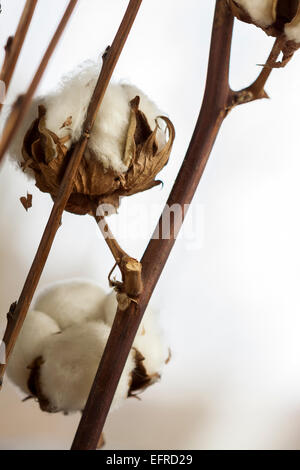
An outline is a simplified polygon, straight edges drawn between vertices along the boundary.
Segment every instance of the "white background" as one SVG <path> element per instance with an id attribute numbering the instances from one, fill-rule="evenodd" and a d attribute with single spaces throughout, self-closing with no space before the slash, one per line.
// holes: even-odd
<path id="1" fill-rule="evenodd" d="M 300 449 L 300 245 L 299 200 L 300 156 L 299 152 L 300 52 L 285 69 L 273 72 L 266 88 L 272 99 L 252 103 L 234 110 L 224 123 L 194 200 L 195 209 L 188 218 L 200 213 L 199 246 L 178 240 L 151 301 L 159 309 L 173 357 L 166 369 L 161 382 L 143 395 L 141 402 L 130 398 L 123 408 L 110 416 L 106 426 L 107 449 Z M 117 223 L 127 224 L 135 235 L 121 240 L 125 249 L 134 257 L 141 256 L 182 161 L 198 115 L 204 88 L 214 0 L 144 0 L 137 19 L 116 69 L 114 79 L 126 79 L 142 88 L 173 119 L 177 134 L 170 162 L 161 175 L 165 185 L 123 201 Z M 0 258 L 0 302 L 3 330 L 8 306 L 18 297 L 52 206 L 49 196 L 41 193 L 6 161 L 0 172 Z M 61 76 L 86 59 L 100 60 L 102 50 L 112 41 L 127 4 L 125 0 L 80 0 L 79 5 L 51 61 L 39 89 L 39 94 L 53 89 Z M 92 220 L 66 213 L 56 239 L 40 283 L 40 288 L 52 281 L 81 276 L 96 280 L 104 286 L 113 261 Z M 6 381 L 0 396 L 0 449 L 47 448 L 68 449 L 80 415 L 67 417 L 42 413 L 34 402 L 21 403 L 17 390 Z M 63 0 L 40 0 L 11 87 L 10 100 L 25 90 L 67 3 Z M 230 84 L 236 89 L 248 85 L 256 76 L 267 57 L 273 41 L 252 25 L 235 24 Z M 4 45 L 8 36 L 14 33 L 24 0 L 3 0 L 0 21 L 0 44 Z M 155 205 L 150 223 L 138 223 L 141 205 Z M 18 200 L 27 190 L 33 194 L 33 207 L 27 214 Z"/>

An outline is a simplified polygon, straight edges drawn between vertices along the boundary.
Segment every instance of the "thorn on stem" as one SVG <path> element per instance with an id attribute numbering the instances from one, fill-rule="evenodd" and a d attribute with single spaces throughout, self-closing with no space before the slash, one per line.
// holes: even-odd
<path id="1" fill-rule="evenodd" d="M 9 36 L 7 40 L 6 45 L 5 44 L 4 49 L 6 53 L 9 53 L 13 43 L 14 37 L 15 36 Z"/>
<path id="2" fill-rule="evenodd" d="M 105 50 L 103 54 L 102 55 L 102 60 L 104 60 L 106 58 L 111 47 L 112 46 L 108 45 Z"/>
<path id="3" fill-rule="evenodd" d="M 7 316 L 8 321 L 13 320 L 15 311 L 16 310 L 17 302 L 18 301 L 16 301 L 12 303 L 9 309 L 9 313 L 8 311 Z"/>

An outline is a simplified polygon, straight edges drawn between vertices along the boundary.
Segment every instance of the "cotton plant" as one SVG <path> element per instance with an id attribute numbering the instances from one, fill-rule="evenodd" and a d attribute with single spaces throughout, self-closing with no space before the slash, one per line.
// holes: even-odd
<path id="1" fill-rule="evenodd" d="M 116 293 L 108 296 L 96 289 L 93 293 L 77 282 L 61 294 L 57 285 L 41 295 L 32 307 L 10 361 L 9 372 L 11 378 L 28 395 L 37 398 L 43 410 L 70 412 L 83 409 L 100 357 L 102 361 L 91 391 L 92 399 L 86 407 L 73 443 L 72 449 L 90 449 L 96 447 L 112 398 L 114 408 L 129 397 L 158 379 L 163 365 L 170 357 L 163 351 L 154 316 L 148 314 L 139 324 L 174 244 L 174 238 L 150 240 L 140 263 L 127 255 L 112 237 L 105 218 L 107 211 L 98 213 L 99 205 L 108 203 L 117 211 L 121 198 L 151 188 L 161 182 L 155 178 L 169 159 L 175 133 L 172 121 L 135 85 L 120 83 L 107 86 L 141 1 L 130 0 L 121 25 L 112 44 L 103 56 L 103 68 L 87 63 L 64 79 L 53 92 L 34 100 L 17 135 L 16 131 L 22 116 L 26 112 L 49 56 L 43 60 L 28 91 L 14 105 L 4 130 L 3 143 L 0 147 L 0 160 L 11 142 L 10 154 L 24 173 L 33 179 L 40 190 L 49 193 L 54 201 L 54 207 L 20 298 L 15 307 L 10 309 L 5 337 L 10 355 L 22 323 L 26 317 L 28 302 L 32 297 L 46 260 L 65 209 L 76 214 L 89 214 L 94 216 L 109 239 L 107 243 L 122 274 L 122 282 L 108 278 Z M 168 200 L 183 207 L 191 202 L 222 124 L 233 108 L 267 96 L 265 86 L 272 69 L 286 65 L 300 44 L 300 23 L 299 0 L 216 0 L 205 89 L 202 107 L 186 154 Z M 260 28 L 267 34 L 276 38 L 269 57 L 258 73 L 257 79 L 247 87 L 236 91 L 230 88 L 229 79 L 233 17 Z M 125 368 L 116 391 L 115 386 L 123 363 Z M 102 357 L 109 333 L 116 342 L 111 341 Z M 7 365 L 0 367 L 0 385 Z M 29 196 L 24 203 L 27 209 L 31 202 Z M 13 61 L 5 60 L 10 69 Z"/>
<path id="2" fill-rule="evenodd" d="M 42 410 L 50 413 L 59 412 L 70 413 L 83 410 L 111 329 L 117 306 L 115 291 L 108 294 L 97 284 L 83 280 L 71 280 L 53 284 L 40 293 L 28 314 L 10 360 L 8 368 L 8 376 L 26 397 L 31 397 L 37 400 Z M 118 409 L 129 396 L 135 396 L 160 379 L 164 365 L 170 357 L 159 324 L 157 314 L 148 308 L 136 336 L 113 399 L 111 410 Z"/>
<path id="3" fill-rule="evenodd" d="M 122 282 L 109 280 L 114 292 L 107 296 L 100 286 L 88 282 L 76 281 L 54 285 L 40 295 L 28 314 L 10 361 L 8 373 L 12 381 L 26 394 L 37 399 L 42 410 L 50 412 L 70 412 L 83 410 L 109 336 L 117 309 L 125 310 L 131 302 L 137 302 L 142 286 L 140 263 L 126 254 L 111 235 L 108 244 L 122 273 Z M 103 205 L 113 207 L 113 211 L 118 209 L 121 197 L 150 189 L 160 183 L 155 177 L 168 161 L 175 134 L 173 124 L 147 95 L 134 85 L 120 82 L 109 84 L 91 130 L 83 157 L 73 182 L 73 188 L 65 209 L 78 215 L 91 214 L 99 223 L 98 208 Z M 91 62 L 86 62 L 63 79 L 53 92 L 33 100 L 31 106 L 9 149 L 10 157 L 35 184 L 41 191 L 46 192 L 56 199 L 69 157 L 85 130 L 84 124 L 99 74 L 99 66 Z M 126 398 L 137 394 L 159 379 L 163 365 L 168 359 L 168 353 L 163 346 L 155 315 L 149 311 L 141 324 L 132 347 L 112 403 L 112 409 L 117 408 Z M 27 198 L 23 203 L 26 209 Z M 105 210 L 105 215 L 112 213 Z"/>

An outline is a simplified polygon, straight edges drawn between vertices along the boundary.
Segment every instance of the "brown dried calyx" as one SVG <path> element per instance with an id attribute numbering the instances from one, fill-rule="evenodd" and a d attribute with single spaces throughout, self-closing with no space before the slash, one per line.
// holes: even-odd
<path id="1" fill-rule="evenodd" d="M 129 388 L 128 397 L 137 397 L 139 393 L 143 392 L 147 388 L 155 383 L 160 379 L 160 375 L 157 373 L 152 374 L 148 374 L 148 373 L 144 364 L 145 357 L 135 348 L 133 348 L 134 352 L 135 368 L 131 374 L 131 383 Z"/>
<path id="2" fill-rule="evenodd" d="M 247 23 L 253 24 L 264 30 L 267 35 L 277 37 L 281 44 L 281 48 L 283 56 L 281 62 L 277 62 L 273 64 L 268 64 L 269 66 L 278 67 L 285 66 L 287 62 L 291 59 L 295 51 L 300 47 L 300 43 L 290 39 L 285 33 L 286 26 L 293 28 L 299 24 L 300 20 L 300 0 L 269 0 L 266 10 L 268 21 L 259 21 L 252 18 L 247 10 L 243 6 L 243 2 L 236 0 L 227 0 L 232 12 L 238 19 Z"/>
<path id="3" fill-rule="evenodd" d="M 41 388 L 40 381 L 40 368 L 44 362 L 43 358 L 40 356 L 34 360 L 32 364 L 27 368 L 30 369 L 30 373 L 27 385 L 32 397 L 36 398 L 42 411 L 45 411 L 51 413 L 55 413 L 61 411 L 52 406 L 48 398 L 44 394 Z"/>
<path id="4" fill-rule="evenodd" d="M 100 160 L 94 157 L 92 150 L 88 146 L 82 160 L 74 182 L 73 189 L 65 210 L 78 214 L 89 214 L 94 215 L 95 209 L 99 204 L 106 203 L 112 204 L 117 209 L 119 205 L 119 198 L 141 192 L 160 184 L 155 178 L 168 161 L 175 135 L 174 125 L 167 117 L 159 117 L 165 122 L 168 133 L 168 139 L 160 149 L 157 137 L 159 129 L 158 122 L 153 132 L 144 113 L 139 110 L 139 99 L 137 95 L 130 103 L 130 116 L 126 140 L 122 159 L 127 168 L 126 172 L 119 173 L 111 168 L 106 169 Z M 66 139 L 61 139 L 53 132 L 45 127 L 47 109 L 43 106 L 39 106 L 39 114 L 37 118 L 31 125 L 25 136 L 22 149 L 23 161 L 22 166 L 24 170 L 31 169 L 34 174 L 36 185 L 41 191 L 50 193 L 54 201 L 57 196 L 60 184 L 69 159 L 72 148 L 68 150 L 66 144 Z M 62 126 L 68 126 L 67 122 Z M 72 119 L 71 115 L 68 120 Z"/>

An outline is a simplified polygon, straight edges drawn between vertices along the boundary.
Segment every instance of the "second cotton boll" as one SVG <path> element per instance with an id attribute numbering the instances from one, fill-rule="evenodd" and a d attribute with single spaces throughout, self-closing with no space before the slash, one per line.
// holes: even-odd
<path id="1" fill-rule="evenodd" d="M 155 177 L 168 161 L 175 133 L 172 123 L 142 91 L 134 85 L 122 83 L 113 83 L 108 86 L 92 129 L 88 137 L 87 146 L 74 181 L 72 193 L 67 205 L 67 210 L 79 214 L 94 214 L 98 204 L 105 203 L 117 208 L 119 204 L 119 198 L 149 189 L 160 183 Z M 67 162 L 74 145 L 85 131 L 83 127 L 89 104 L 99 76 L 99 67 L 92 63 L 86 63 L 64 79 L 56 91 L 35 100 L 19 131 L 17 136 L 10 148 L 10 155 L 22 168 L 24 172 L 35 179 L 37 187 L 44 192 L 48 192 L 55 200 Z"/>
<path id="2" fill-rule="evenodd" d="M 239 19 L 245 22 L 253 24 L 263 29 L 269 36 L 273 36 L 277 38 L 276 48 L 282 52 L 282 56 L 281 61 L 276 62 L 274 58 L 269 59 L 268 66 L 272 68 L 285 66 L 292 57 L 294 53 L 300 46 L 300 0 L 226 0 L 231 9 L 233 14 Z"/>
<path id="3" fill-rule="evenodd" d="M 52 412 L 61 411 L 66 413 L 83 410 L 94 378 L 109 335 L 116 308 L 115 293 L 107 295 L 100 286 L 90 282 L 75 280 L 56 284 L 45 290 L 38 298 L 33 309 L 28 314 L 12 355 L 8 368 L 8 376 L 25 394 L 37 398 L 43 411 Z M 148 309 L 137 334 L 114 397 L 111 410 L 119 407 L 126 398 L 139 392 L 160 379 L 163 366 L 168 359 L 168 351 L 163 342 L 156 315 Z"/>

